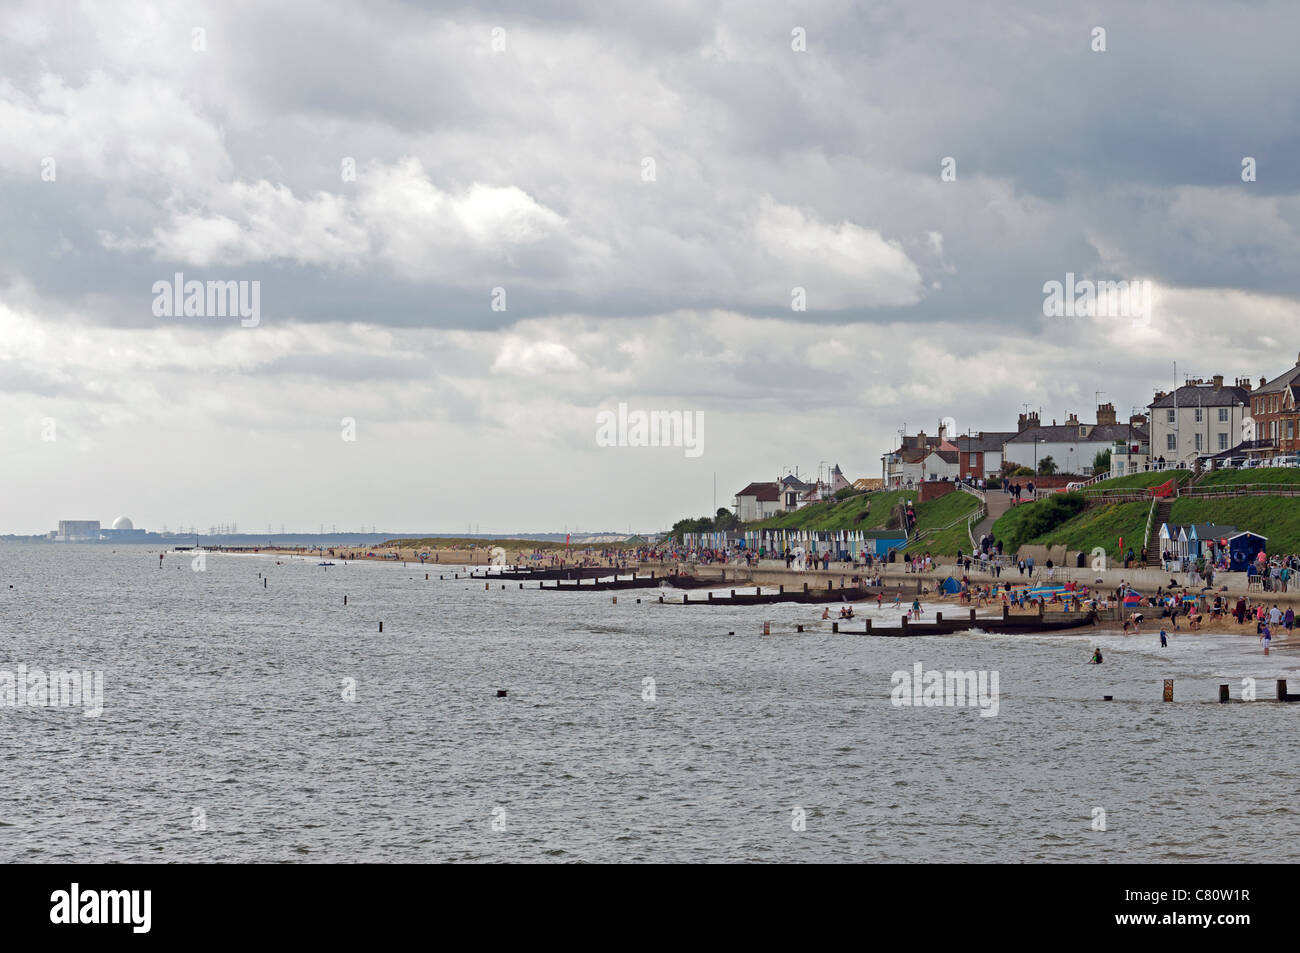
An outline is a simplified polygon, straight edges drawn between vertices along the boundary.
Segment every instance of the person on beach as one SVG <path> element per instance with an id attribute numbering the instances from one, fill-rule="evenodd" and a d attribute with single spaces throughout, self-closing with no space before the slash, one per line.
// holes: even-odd
<path id="1" fill-rule="evenodd" d="M 894 608 L 901 608 L 901 593 L 896 593 L 893 605 Z"/>
<path id="2" fill-rule="evenodd" d="M 825 607 L 823 611 L 822 619 L 827 621 L 830 617 L 829 614 L 829 607 Z"/>
<path id="3" fill-rule="evenodd" d="M 920 619 L 922 614 L 921 606 L 918 599 L 914 599 L 911 610 L 914 618 Z"/>
<path id="4" fill-rule="evenodd" d="M 1167 636 L 1166 631 L 1162 628 L 1160 631 L 1160 644 L 1162 648 L 1167 647 Z"/>
<path id="5" fill-rule="evenodd" d="M 1103 659 L 1101 651 L 1099 647 L 1094 649 L 1094 654 L 1088 664 L 1103 664 Z"/>

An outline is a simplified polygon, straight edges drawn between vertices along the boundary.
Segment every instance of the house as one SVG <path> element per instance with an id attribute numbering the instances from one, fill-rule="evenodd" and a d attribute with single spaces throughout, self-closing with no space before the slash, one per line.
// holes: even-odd
<path id="1" fill-rule="evenodd" d="M 829 489 L 832 496 L 842 490 L 852 488 L 852 486 L 843 474 L 837 462 L 829 475 Z"/>
<path id="2" fill-rule="evenodd" d="M 1140 456 L 1150 446 L 1145 417 L 1134 416 L 1125 424 L 1118 424 L 1113 405 L 1105 404 L 1098 407 L 1096 424 L 1082 423 L 1075 414 L 1070 414 L 1065 424 L 1039 425 L 1037 413 L 1020 414 L 1020 430 L 1004 444 L 1003 456 L 1005 465 L 1025 466 L 1037 472 L 1039 462 L 1050 455 L 1060 473 L 1091 473 L 1098 453 L 1111 452 L 1119 445 Z"/>
<path id="3" fill-rule="evenodd" d="M 929 436 L 923 431 L 914 436 L 904 436 L 898 449 L 882 456 L 882 478 L 886 489 L 917 485 L 928 480 L 952 480 L 958 476 L 959 453 L 955 444 L 949 442 L 945 427 L 940 425 L 938 436 Z"/>
<path id="4" fill-rule="evenodd" d="M 1014 436 L 1016 432 L 987 432 L 981 431 L 976 435 L 957 436 L 953 442 L 958 451 L 958 476 L 963 479 L 984 479 L 1000 476 L 1003 459 L 1003 447 L 1007 440 Z"/>
<path id="5" fill-rule="evenodd" d="M 1239 377 L 1233 385 L 1225 385 L 1223 375 L 1217 375 L 1208 380 L 1192 380 L 1170 392 L 1157 392 L 1152 403 L 1148 405 L 1152 456 L 1165 458 L 1166 466 L 1189 465 L 1197 458 L 1218 454 L 1233 448 L 1245 437 L 1244 422 L 1250 414 L 1252 398 L 1250 380 Z"/>
<path id="6" fill-rule="evenodd" d="M 1247 455 L 1269 457 L 1280 454 L 1293 454 L 1300 451 L 1300 356 L 1296 365 L 1270 381 L 1261 377 L 1259 387 L 1250 394 L 1250 416 L 1254 426 L 1247 425 L 1242 440 L 1253 441 L 1258 445 L 1249 451 Z"/>
<path id="7" fill-rule="evenodd" d="M 750 484 L 736 494 L 735 501 L 735 511 L 741 522 L 747 522 L 761 520 L 784 512 L 781 502 L 781 491 L 779 482 L 755 482 Z"/>
<path id="8" fill-rule="evenodd" d="M 818 490 L 820 482 L 811 484 L 801 480 L 797 476 L 787 475 L 780 480 L 778 484 L 780 500 L 782 511 L 789 512 L 816 500 L 808 495 Z"/>

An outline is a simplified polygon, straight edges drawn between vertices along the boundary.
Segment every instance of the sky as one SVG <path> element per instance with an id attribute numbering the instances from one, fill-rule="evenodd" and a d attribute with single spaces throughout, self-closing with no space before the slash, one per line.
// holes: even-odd
<path id="1" fill-rule="evenodd" d="M 901 429 L 932 432 L 948 416 L 959 431 L 1012 430 L 1025 408 L 1093 421 L 1098 392 L 1125 416 L 1187 376 L 1274 377 L 1300 360 L 1300 137 L 1297 132 L 1299 6 L 1291 3 L 644 2 L 450 4 L 378 2 L 77 3 L 7 0 L 0 7 L 0 533 L 44 533 L 62 519 L 131 519 L 150 530 L 236 522 L 241 529 L 522 532 L 651 530 L 728 505 L 746 483 L 838 464 L 849 479 L 877 476 Z M 1074 280 L 1148 282 L 1149 311 L 1048 315 L 1044 285 Z M 598 414 L 681 411 L 699 424 L 696 449 L 599 438 Z M 233 316 L 209 305 L 206 282 L 241 282 L 249 308 Z M 178 276 L 204 284 L 191 310 L 162 298 Z"/>

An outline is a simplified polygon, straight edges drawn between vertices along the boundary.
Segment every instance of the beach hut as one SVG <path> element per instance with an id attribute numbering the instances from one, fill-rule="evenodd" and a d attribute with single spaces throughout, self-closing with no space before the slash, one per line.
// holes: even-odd
<path id="1" fill-rule="evenodd" d="M 1188 556 L 1194 559 L 1203 555 L 1209 556 L 1211 550 L 1219 546 L 1221 540 L 1225 540 L 1237 532 L 1236 527 L 1209 523 L 1191 524 L 1188 528 Z"/>
<path id="2" fill-rule="evenodd" d="M 1186 527 L 1173 523 L 1163 523 L 1160 528 L 1158 535 L 1158 541 L 1159 549 L 1162 554 L 1167 552 L 1180 558 L 1186 555 L 1188 542 Z"/>
<path id="3" fill-rule="evenodd" d="M 952 576 L 948 576 L 943 582 L 939 584 L 939 590 L 947 594 L 958 594 L 961 590 L 961 583 Z"/>
<path id="4" fill-rule="evenodd" d="M 1247 531 L 1243 531 L 1228 537 L 1227 542 L 1230 555 L 1230 570 L 1234 572 L 1242 572 L 1247 571 L 1248 566 L 1254 563 L 1259 553 L 1267 551 L 1267 537 Z"/>

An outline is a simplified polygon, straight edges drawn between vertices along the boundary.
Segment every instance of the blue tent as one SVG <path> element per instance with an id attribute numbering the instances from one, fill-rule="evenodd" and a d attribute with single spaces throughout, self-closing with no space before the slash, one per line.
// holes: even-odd
<path id="1" fill-rule="evenodd" d="M 941 591 L 950 594 L 955 594 L 961 592 L 961 583 L 949 575 L 937 588 Z"/>
<path id="2" fill-rule="evenodd" d="M 1259 553 L 1266 552 L 1267 544 L 1267 537 L 1249 532 L 1241 532 L 1227 538 L 1227 542 L 1230 555 L 1230 571 L 1241 572 L 1247 571 L 1249 565 L 1254 563 Z"/>

